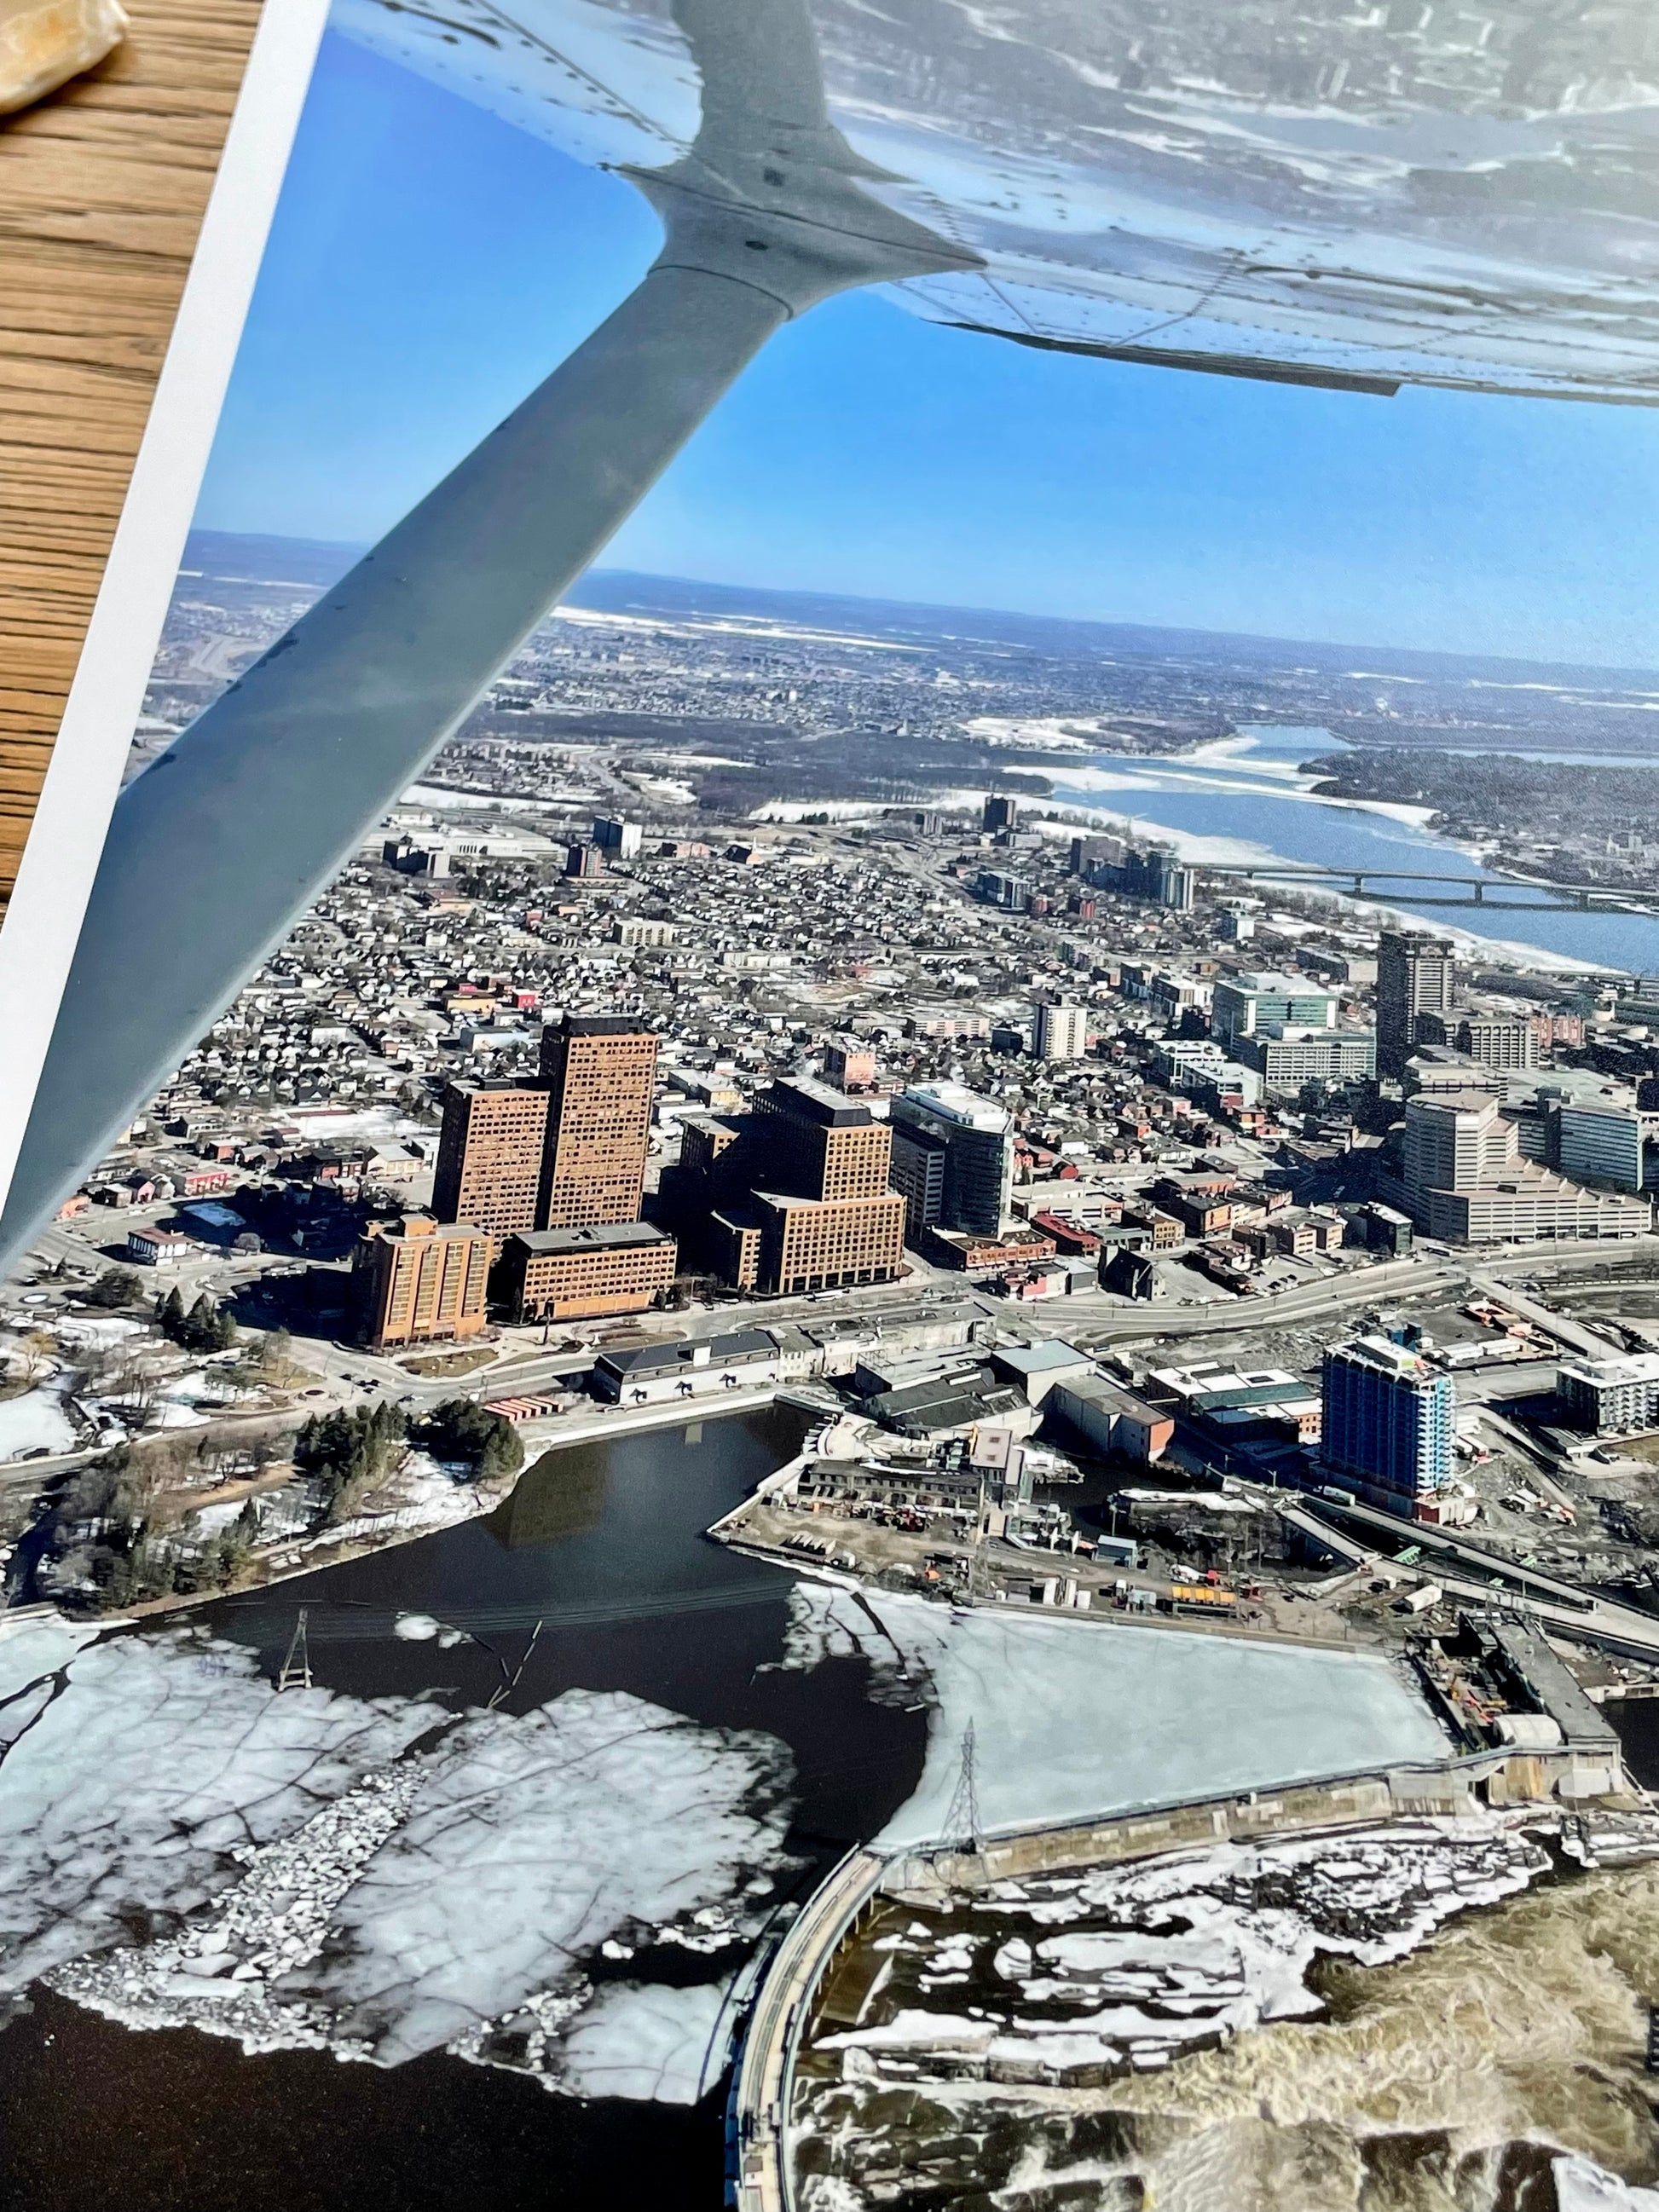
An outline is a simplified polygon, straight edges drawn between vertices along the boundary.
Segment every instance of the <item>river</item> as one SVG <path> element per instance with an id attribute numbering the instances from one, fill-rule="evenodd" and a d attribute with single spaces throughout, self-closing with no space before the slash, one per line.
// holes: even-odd
<path id="1" fill-rule="evenodd" d="M 368 1698 L 441 1692 L 448 1708 L 482 1706 L 524 1656 L 537 1620 L 544 1623 L 507 1707 L 528 1712 L 571 1687 L 629 1692 L 714 1727 L 765 1730 L 790 1748 L 797 1794 L 787 1843 L 802 1892 L 851 1844 L 875 1832 L 917 1787 L 926 1752 L 927 1717 L 866 1698 L 867 1662 L 849 1656 L 802 1670 L 780 1668 L 794 1577 L 706 1541 L 701 1533 L 798 1448 L 803 1417 L 776 1408 L 569 1448 L 543 1458 L 489 1518 L 201 1610 L 217 1634 L 257 1649 L 267 1674 L 281 1662 L 302 1605 L 317 1682 Z M 36 1986 L 32 2009 L 0 2033 L 0 2203 L 52 2212 L 363 2212 L 363 2207 L 502 2212 L 528 2206 L 708 2208 L 720 2202 L 724 2101 L 715 2090 L 697 2107 L 550 2094 L 526 2078 L 436 2054 L 390 2069 L 301 2050 L 247 2057 L 234 2042 L 187 2028 L 129 2030 Z M 682 1951 L 639 1954 L 616 1972 L 682 1983 L 727 1972 L 732 1960 Z M 398 1613 L 431 1612 L 475 1639 L 446 1649 L 393 1633 Z"/>
<path id="2" fill-rule="evenodd" d="M 1080 773 L 1058 762 L 1053 772 L 1054 801 L 1069 808 L 1087 807 L 1132 820 L 1141 833 L 1170 832 L 1193 858 L 1218 863 L 1271 857 L 1314 866 L 1449 873 L 1495 884 L 1505 879 L 1486 870 L 1462 848 L 1385 809 L 1313 797 L 1302 763 L 1349 749 L 1323 729 L 1254 726 L 1183 757 L 1095 756 Z M 1431 926 L 1463 930 L 1474 922 L 1485 939 L 1506 951 L 1522 946 L 1534 964 L 1546 965 L 1551 954 L 1571 963 L 1640 973 L 1659 970 L 1659 917 L 1545 910 L 1491 915 L 1424 907 L 1420 917 Z M 1643 766 L 1640 757 L 1620 766 Z"/>
<path id="3" fill-rule="evenodd" d="M 1064 1627 L 1032 1626 L 1030 1683 L 972 1648 L 935 1655 L 938 1696 L 960 1708 L 930 1750 L 928 1714 L 878 1683 L 864 1649 L 899 1650 L 874 1610 L 783 1571 L 707 1541 L 702 1532 L 798 1448 L 802 1417 L 779 1407 L 573 1446 L 541 1459 L 489 1518 L 199 1610 L 207 1627 L 255 1654 L 267 1679 L 283 1660 L 302 1607 L 318 1684 L 342 1694 L 477 1711 L 510 1680 L 507 1710 L 531 1716 L 567 1691 L 626 1692 L 718 1730 L 755 1730 L 781 1741 L 793 1763 L 785 1889 L 800 1896 L 850 1844 L 878 1834 L 933 1779 L 947 1787 L 963 1711 L 975 1714 L 992 1796 L 1024 1752 L 1036 1761 L 1030 1788 L 1052 1780 L 1079 1744 L 1097 1763 L 1090 1786 L 1117 1802 L 1145 1798 L 1152 1785 L 1118 1770 L 1138 1729 L 1181 1756 L 1197 1756 L 1198 1719 L 1224 1704 L 1213 1667 L 1310 1670 L 1301 1696 L 1316 1701 L 1299 1735 L 1342 1706 L 1341 1684 L 1316 1685 L 1322 1656 L 1236 1652 L 1206 1638 L 1155 1640 L 1158 1680 L 1130 1682 L 1144 1632 L 1072 1630 L 1086 1679 L 1057 1672 L 1048 1646 Z M 572 2212 L 632 2204 L 703 2212 L 720 2202 L 724 2148 L 722 2087 L 695 2106 L 550 2093 L 527 2076 L 433 2051 L 396 2066 L 343 2063 L 325 2049 L 285 2048 L 247 2056 L 235 2040 L 186 2027 L 131 2027 L 35 1984 L 27 2009 L 0 2033 L 0 2203 L 40 2212 L 350 2212 L 387 2205 L 404 2212 L 515 2212 L 548 2204 Z M 590 1957 L 589 1976 L 688 1989 L 729 1973 L 734 1956 L 654 1944 L 613 1963 Z M 802 1664 L 797 1638 L 809 1589 L 819 1609 L 850 1605 L 851 1633 Z M 909 1633 L 938 1643 L 950 1623 L 923 1601 L 873 1599 Z M 1650 1781 L 1656 1706 L 1609 1707 Z M 101 1862 L 119 1804 L 105 1808 L 94 1783 L 89 1854 Z M 1265 1773 L 1295 1771 L 1297 1759 L 1265 1737 L 1256 1751 Z M 466 1642 L 409 1635 L 421 1615 L 466 1631 Z M 169 1915 L 128 1908 L 134 1931 L 164 1936 Z M 530 1854 L 548 1847 L 534 1826 L 513 1832 Z M 1007 1624 L 975 1615 L 972 1627 L 995 1640 Z M 1362 1696 L 1355 1749 L 1371 1751 Z M 178 1617 L 137 1634 L 170 1638 Z"/>

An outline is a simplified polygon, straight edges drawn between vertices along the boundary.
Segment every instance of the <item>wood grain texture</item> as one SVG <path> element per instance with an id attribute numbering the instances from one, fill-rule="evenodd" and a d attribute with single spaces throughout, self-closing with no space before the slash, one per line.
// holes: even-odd
<path id="1" fill-rule="evenodd" d="M 0 120 L 0 901 L 10 893 L 146 419 L 259 12 L 259 0 L 128 0 L 131 35 L 107 62 L 30 111 Z"/>

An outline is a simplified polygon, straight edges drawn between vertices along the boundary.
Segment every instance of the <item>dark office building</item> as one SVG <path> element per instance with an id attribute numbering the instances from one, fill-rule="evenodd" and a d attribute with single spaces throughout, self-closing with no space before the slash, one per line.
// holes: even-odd
<path id="1" fill-rule="evenodd" d="M 1455 987 L 1454 950 L 1447 942 L 1389 930 L 1379 939 L 1376 994 L 1377 1066 L 1379 1073 L 1399 1078 L 1418 1041 L 1419 1016 L 1443 1017 L 1452 1010 Z"/>

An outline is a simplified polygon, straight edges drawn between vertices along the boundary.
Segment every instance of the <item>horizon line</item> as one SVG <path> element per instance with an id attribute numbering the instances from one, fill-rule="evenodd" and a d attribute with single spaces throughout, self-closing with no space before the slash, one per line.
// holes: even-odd
<path id="1" fill-rule="evenodd" d="M 840 587 L 741 583 L 596 564 L 585 570 L 556 605 L 572 599 L 590 578 L 635 578 L 647 582 L 735 593 L 753 592 L 779 599 L 839 599 L 872 608 L 908 609 L 938 616 L 987 617 L 1048 623 L 1068 629 L 1094 628 L 1205 638 L 1348 653 L 1403 653 L 1425 660 L 1481 661 L 1522 668 L 1595 672 L 1648 678 L 1659 686 L 1659 667 L 1595 660 L 1567 661 L 1479 650 L 1413 646 L 1374 640 L 1292 637 L 1273 633 L 1209 629 L 1199 623 L 1159 623 L 1095 616 L 1059 615 L 964 603 L 881 598 Z M 378 542 L 306 538 L 286 532 L 192 524 L 189 537 L 209 536 L 301 546 L 361 558 Z"/>

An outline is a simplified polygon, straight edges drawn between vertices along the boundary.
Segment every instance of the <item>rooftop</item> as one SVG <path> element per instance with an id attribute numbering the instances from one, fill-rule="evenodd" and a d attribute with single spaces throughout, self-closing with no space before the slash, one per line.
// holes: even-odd
<path id="1" fill-rule="evenodd" d="M 648 1244 L 665 1244 L 673 1241 L 667 1232 L 646 1221 L 589 1225 L 533 1231 L 517 1231 L 507 1238 L 507 1244 L 523 1247 L 530 1255 L 539 1255 L 594 1249 L 623 1249 Z"/>
<path id="2" fill-rule="evenodd" d="M 1236 990 L 1259 994 L 1279 994 L 1300 997 L 1314 996 L 1328 998 L 1337 994 L 1310 976 L 1291 975 L 1283 971 L 1243 971 L 1218 979 L 1218 988 L 1223 984 Z"/>
<path id="3" fill-rule="evenodd" d="M 1072 1345 L 1058 1340 L 1043 1340 L 1027 1346 L 1000 1346 L 994 1355 L 999 1364 L 1018 1374 L 1032 1375 L 1091 1364 L 1091 1356 Z"/>
<path id="4" fill-rule="evenodd" d="M 1326 1357 L 1354 1359 L 1401 1379 L 1431 1380 L 1431 1372 L 1420 1354 L 1383 1337 L 1367 1336 L 1331 1347 Z"/>
<path id="5" fill-rule="evenodd" d="M 1611 1388 L 1618 1385 L 1659 1382 L 1659 1352 L 1613 1355 L 1605 1358 L 1564 1358 L 1559 1364 L 1559 1374 L 1598 1388 Z"/>
<path id="6" fill-rule="evenodd" d="M 775 1082 L 758 1102 L 773 1111 L 791 1114 L 825 1127 L 841 1128 L 871 1125 L 874 1118 L 867 1103 L 851 1098 L 845 1093 L 810 1076 L 792 1076 Z"/>
<path id="7" fill-rule="evenodd" d="M 604 1352 L 596 1363 L 619 1375 L 663 1374 L 693 1366 L 718 1366 L 756 1361 L 775 1356 L 778 1349 L 775 1338 L 762 1330 L 751 1329 L 730 1332 L 708 1340 L 686 1340 Z"/>
<path id="8" fill-rule="evenodd" d="M 901 1097 L 961 1127 L 1001 1134 L 1010 1127 L 1011 1115 L 1006 1109 L 958 1082 L 945 1080 L 935 1083 L 908 1086 Z"/>

